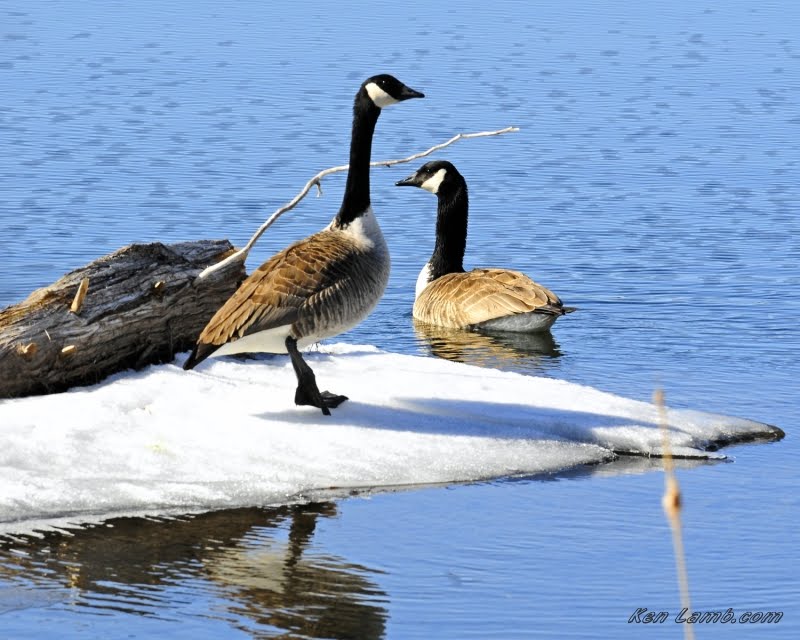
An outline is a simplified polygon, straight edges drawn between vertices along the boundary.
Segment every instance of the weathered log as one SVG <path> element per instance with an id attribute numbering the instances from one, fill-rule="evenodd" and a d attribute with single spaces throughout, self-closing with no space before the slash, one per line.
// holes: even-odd
<path id="1" fill-rule="evenodd" d="M 196 277 L 205 267 L 229 256 L 235 250 L 227 240 L 167 244 L 133 244 L 66 275 L 50 286 L 35 291 L 23 302 L 0 311 L 0 398 L 56 392 L 77 385 L 92 384 L 115 372 L 170 361 L 177 352 L 190 348 L 209 319 L 236 289 L 245 276 L 244 264 L 238 261 L 202 280 Z"/>

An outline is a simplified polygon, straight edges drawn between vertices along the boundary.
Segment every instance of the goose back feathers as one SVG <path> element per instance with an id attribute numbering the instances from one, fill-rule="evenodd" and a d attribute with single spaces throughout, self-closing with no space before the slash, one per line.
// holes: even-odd
<path id="1" fill-rule="evenodd" d="M 383 236 L 378 233 L 371 239 L 366 235 L 344 232 L 328 228 L 282 250 L 253 272 L 214 316 L 200 335 L 201 350 L 218 355 L 254 351 L 286 353 L 284 338 L 289 335 L 297 340 L 300 348 L 343 332 L 355 326 L 367 316 L 377 303 L 385 288 L 390 270 L 388 249 Z M 248 336 L 262 333 L 260 338 L 247 340 Z"/>
<path id="2" fill-rule="evenodd" d="M 548 289 L 536 283 L 521 272 L 502 269 L 483 268 L 467 272 L 446 274 L 430 282 L 415 300 L 413 311 L 414 318 L 425 323 L 452 328 L 490 328 L 493 323 L 495 328 L 519 326 L 519 330 L 535 330 L 542 330 L 550 326 L 558 316 L 564 313 L 560 299 Z M 538 318 L 517 318 L 515 322 L 499 321 L 522 315 L 527 316 L 532 313 L 538 314 Z"/>

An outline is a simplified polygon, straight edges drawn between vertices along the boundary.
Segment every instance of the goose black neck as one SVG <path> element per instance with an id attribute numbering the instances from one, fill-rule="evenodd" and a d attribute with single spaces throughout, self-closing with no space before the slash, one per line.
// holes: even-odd
<path id="1" fill-rule="evenodd" d="M 363 89 L 357 94 L 354 105 L 349 167 L 342 204 L 335 220 L 335 225 L 339 227 L 345 227 L 365 212 L 370 205 L 370 167 L 372 142 L 375 126 L 381 111 L 367 96 Z"/>
<path id="2" fill-rule="evenodd" d="M 447 274 L 463 272 L 463 259 L 466 246 L 468 218 L 468 196 L 466 183 L 460 175 L 456 181 L 456 176 L 449 177 L 455 184 L 448 185 L 447 191 L 440 190 L 438 194 L 438 205 L 435 247 L 430 261 L 431 279 L 435 279 Z"/>

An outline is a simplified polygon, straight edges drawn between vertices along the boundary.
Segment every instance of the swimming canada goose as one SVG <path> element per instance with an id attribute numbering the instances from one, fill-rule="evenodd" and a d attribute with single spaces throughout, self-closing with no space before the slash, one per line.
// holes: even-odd
<path id="1" fill-rule="evenodd" d="M 346 396 L 319 391 L 313 372 L 301 355 L 298 349 L 351 329 L 367 317 L 382 295 L 388 281 L 390 266 L 388 248 L 371 207 L 369 175 L 372 140 L 375 126 L 382 109 L 399 101 L 425 97 L 389 74 L 372 76 L 362 84 L 354 99 L 350 160 L 342 204 L 336 216 L 325 229 L 289 246 L 275 255 L 253 272 L 212 318 L 200 335 L 194 349 L 184 365 L 184 369 L 191 369 L 207 357 L 249 352 L 288 353 L 298 381 L 295 404 L 317 406 L 326 415 L 345 400 Z"/>
<path id="2" fill-rule="evenodd" d="M 413 317 L 421 322 L 445 327 L 520 332 L 536 332 L 548 330 L 558 317 L 575 310 L 564 306 L 557 295 L 520 272 L 504 269 L 475 269 L 466 273 L 463 268 L 463 258 L 466 246 L 468 215 L 468 197 L 466 181 L 451 163 L 444 161 L 430 161 L 412 175 L 398 182 L 396 186 L 417 186 L 438 196 L 438 207 L 435 248 L 429 261 L 420 272 L 416 285 Z"/>

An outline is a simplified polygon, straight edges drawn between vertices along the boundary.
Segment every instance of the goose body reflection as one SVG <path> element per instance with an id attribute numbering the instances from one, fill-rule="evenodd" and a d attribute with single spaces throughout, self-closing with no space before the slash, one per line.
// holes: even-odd
<path id="1" fill-rule="evenodd" d="M 415 186 L 435 194 L 438 200 L 435 249 L 429 261 L 420 272 L 416 286 L 413 316 L 418 321 L 447 328 L 532 333 L 548 331 L 557 318 L 575 310 L 570 307 L 565 307 L 558 296 L 519 271 L 496 268 L 481 268 L 466 272 L 463 267 L 463 259 L 466 246 L 468 215 L 468 193 L 465 179 L 452 164 L 446 161 L 430 161 L 410 176 L 398 182 L 396 186 Z"/>
<path id="2" fill-rule="evenodd" d="M 414 320 L 414 328 L 417 339 L 431 354 L 445 359 L 483 367 L 510 370 L 529 373 L 541 373 L 543 369 L 551 368 L 553 360 L 559 358 L 562 354 L 558 344 L 550 332 L 525 333 L 513 332 L 478 332 L 437 326 Z"/>
<path id="3" fill-rule="evenodd" d="M 106 616 L 113 613 L 168 620 L 175 615 L 175 592 L 185 598 L 201 600 L 206 592 L 214 592 L 216 608 L 195 611 L 196 616 L 237 628 L 252 637 L 357 638 L 376 640 L 386 635 L 385 593 L 375 584 L 375 570 L 314 549 L 312 540 L 318 520 L 337 516 L 336 504 L 326 502 L 271 508 L 241 508 L 175 518 L 116 518 L 97 526 L 62 531 L 50 530 L 39 536 L 0 539 L 0 579 L 25 583 L 14 608 L 54 606 L 64 603 Z M 0 614 L 5 611 L 0 597 Z"/>

